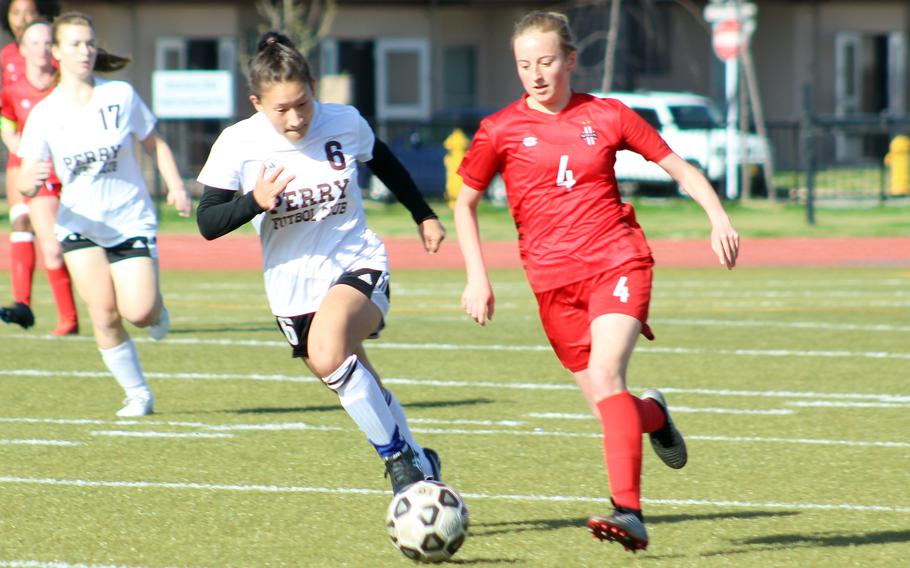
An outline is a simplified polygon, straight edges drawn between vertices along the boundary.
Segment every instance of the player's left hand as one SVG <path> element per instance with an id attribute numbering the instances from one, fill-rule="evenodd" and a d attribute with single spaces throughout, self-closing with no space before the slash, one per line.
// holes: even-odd
<path id="1" fill-rule="evenodd" d="M 446 235 L 445 229 L 442 225 L 438 218 L 429 218 L 421 222 L 418 227 L 419 233 L 426 251 L 430 254 L 434 254 L 438 251 L 440 246 Z"/>
<path id="2" fill-rule="evenodd" d="M 728 217 L 726 219 L 720 222 L 712 224 L 711 241 L 711 245 L 712 249 L 718 257 L 720 264 L 724 266 L 729 270 L 735 267 L 740 245 L 740 238 Z"/>
<path id="3" fill-rule="evenodd" d="M 179 189 L 169 190 L 167 194 L 167 203 L 176 207 L 178 214 L 182 217 L 190 217 L 192 210 L 192 200 L 188 191 L 184 187 Z"/>

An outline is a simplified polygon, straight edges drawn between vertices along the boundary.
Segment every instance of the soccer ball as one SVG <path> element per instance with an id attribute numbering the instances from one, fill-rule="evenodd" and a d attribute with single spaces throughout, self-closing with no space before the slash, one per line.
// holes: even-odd
<path id="1" fill-rule="evenodd" d="M 467 535 L 468 521 L 468 512 L 463 499 L 453 488 L 441 482 L 426 480 L 412 484 L 393 498 L 387 510 L 387 529 L 393 545 L 409 558 L 416 561 L 433 563 L 448 560 L 463 544 Z"/>

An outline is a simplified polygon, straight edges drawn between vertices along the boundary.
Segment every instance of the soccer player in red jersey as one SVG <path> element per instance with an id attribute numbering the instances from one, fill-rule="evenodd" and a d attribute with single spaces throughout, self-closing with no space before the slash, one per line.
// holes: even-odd
<path id="1" fill-rule="evenodd" d="M 504 178 L 510 210 L 518 231 L 520 253 L 527 277 L 538 301 L 542 325 L 559 360 L 572 373 L 596 418 L 600 420 L 614 510 L 611 515 L 590 517 L 587 525 L 595 537 L 618 542 L 631 551 L 646 548 L 649 542 L 639 504 L 643 433 L 649 433 L 652 447 L 667 466 L 678 469 L 687 463 L 686 443 L 672 421 L 662 392 L 649 389 L 639 398 L 627 392 L 626 370 L 639 333 L 654 339 L 647 322 L 653 263 L 651 252 L 631 206 L 621 201 L 613 169 L 617 150 L 633 150 L 664 168 L 705 211 L 711 222 L 711 245 L 723 266 L 734 268 L 740 240 L 711 185 L 695 168 L 677 156 L 645 121 L 619 101 L 572 92 L 569 78 L 576 65 L 576 52 L 566 16 L 551 12 L 532 12 L 517 23 L 511 39 L 518 75 L 526 94 L 513 104 L 483 120 L 460 167 L 464 184 L 455 207 L 456 228 L 466 265 L 467 283 L 462 296 L 463 309 L 481 326 L 494 315 L 494 295 L 482 254 L 476 209 L 486 187 L 497 173 Z"/>
<path id="2" fill-rule="evenodd" d="M 7 84 L 0 94 L 2 105 L 0 124 L 0 134 L 11 155 L 18 161 L 17 151 L 21 134 L 30 111 L 38 101 L 42 100 L 53 90 L 56 80 L 56 70 L 51 53 L 52 36 L 50 23 L 43 20 L 36 20 L 26 26 L 21 35 L 20 50 L 26 62 L 23 74 L 18 81 Z M 69 273 L 63 261 L 62 250 L 54 235 L 54 227 L 61 186 L 60 181 L 48 164 L 47 177 L 44 184 L 34 197 L 24 197 L 30 221 L 39 240 L 40 248 L 51 288 L 58 309 L 58 325 L 51 335 L 61 336 L 78 333 L 78 322 Z"/>
<path id="3" fill-rule="evenodd" d="M 0 308 L 0 319 L 8 323 L 15 323 L 26 329 L 34 324 L 34 317 L 30 307 L 32 282 L 36 259 L 34 242 L 35 236 L 29 218 L 29 209 L 20 193 L 13 188 L 12 182 L 18 175 L 19 161 L 14 152 L 9 152 L 6 175 L 7 184 L 6 194 L 9 205 L 11 228 L 10 240 L 11 276 L 14 304 Z M 25 73 L 25 61 L 19 50 L 19 41 L 26 26 L 40 17 L 50 20 L 60 12 L 57 0 L 2 0 L 0 4 L 0 24 L 15 39 L 0 51 L 0 87 L 5 91 L 9 85 L 20 80 Z"/>

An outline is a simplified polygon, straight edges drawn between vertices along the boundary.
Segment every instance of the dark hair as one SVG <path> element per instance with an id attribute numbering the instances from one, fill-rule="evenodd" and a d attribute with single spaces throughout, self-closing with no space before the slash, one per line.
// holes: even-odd
<path id="1" fill-rule="evenodd" d="M 32 0 L 39 15 L 41 17 L 50 21 L 59 14 L 60 10 L 59 2 L 56 0 Z M 0 27 L 12 36 L 13 34 L 9 24 L 8 15 L 13 0 L 0 0 Z"/>
<path id="2" fill-rule="evenodd" d="M 94 32 L 94 24 L 90 17 L 80 12 L 75 11 L 71 11 L 63 14 L 54 19 L 52 28 L 53 32 L 53 44 L 58 45 L 58 36 L 60 28 L 67 25 L 80 25 L 88 27 Z M 99 47 L 97 53 L 94 66 L 94 70 L 100 72 L 112 72 L 120 70 L 124 68 L 131 62 L 130 58 L 112 54 Z"/>
<path id="3" fill-rule="evenodd" d="M 258 42 L 256 53 L 249 63 L 248 68 L 248 78 L 250 90 L 255 96 L 259 97 L 266 86 L 284 82 L 299 81 L 311 86 L 316 82 L 307 59 L 287 36 L 277 31 L 271 31 L 264 34 Z"/>
<path id="4" fill-rule="evenodd" d="M 560 45 L 565 55 L 577 51 L 569 24 L 568 18 L 564 14 L 556 12 L 532 11 L 526 15 L 515 24 L 511 40 L 513 46 L 516 39 L 525 32 L 532 30 L 543 32 L 556 32 Z"/>

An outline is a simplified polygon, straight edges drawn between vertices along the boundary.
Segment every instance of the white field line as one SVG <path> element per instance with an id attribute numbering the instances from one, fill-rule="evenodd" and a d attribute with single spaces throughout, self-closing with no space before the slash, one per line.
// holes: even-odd
<path id="1" fill-rule="evenodd" d="M 82 445 L 82 442 L 77 442 L 61 440 L 41 439 L 0 439 L 0 445 L 27 445 L 50 446 L 72 447 Z"/>
<path id="2" fill-rule="evenodd" d="M 636 353 L 651 354 L 706 355 L 777 357 L 861 358 L 910 360 L 910 352 L 859 351 L 839 350 L 748 349 L 706 349 L 702 348 L 641 346 L 636 348 Z M 379 349 L 421 351 L 467 351 L 548 352 L 552 349 L 547 345 L 462 344 L 438 343 L 399 343 L 377 342 L 369 344 L 370 349 Z M 244 346 L 250 347 L 287 348 L 286 342 L 265 340 L 207 339 L 189 337 L 168 339 L 167 343 L 171 345 Z M 92 338 L 59 338 L 23 335 L 12 335 L 8 338 L 49 341 L 92 341 Z M 139 337 L 132 339 L 138 343 L 152 342 L 150 338 Z"/>
<path id="3" fill-rule="evenodd" d="M 910 442 L 838 440 L 801 438 L 763 437 L 696 435 L 686 434 L 686 440 L 695 440 L 711 442 L 756 443 L 772 443 L 849 446 L 854 447 L 905 448 L 910 448 Z M 540 437 L 589 438 L 602 438 L 602 434 L 591 432 L 574 432 L 552 431 L 536 428 L 532 431 L 525 430 L 473 429 L 445 429 L 411 428 L 414 433 L 449 435 L 490 435 L 495 436 L 504 435 Z"/>
<path id="4" fill-rule="evenodd" d="M 835 401 L 790 401 L 785 403 L 790 406 L 814 408 L 814 407 L 827 408 L 868 408 L 901 409 L 910 408 L 910 403 L 865 402 Z"/>
<path id="5" fill-rule="evenodd" d="M 899 289 L 894 289 L 883 292 L 878 290 L 829 290 L 821 291 L 809 286 L 809 289 L 799 290 L 736 290 L 722 291 L 714 289 L 707 289 L 698 291 L 690 290 L 681 291 L 677 288 L 655 289 L 653 296 L 662 297 L 669 297 L 679 300 L 694 298 L 774 298 L 787 299 L 848 298 L 885 297 L 901 298 L 910 296 L 910 292 Z"/>
<path id="6" fill-rule="evenodd" d="M 0 417 L 0 423 L 52 424 L 59 425 L 71 425 L 114 426 L 118 427 L 129 426 L 161 426 L 194 428 L 202 430 L 223 431 L 284 431 L 293 430 L 342 431 L 346 429 L 339 427 L 309 424 L 300 422 L 286 423 L 234 424 L 212 424 L 196 422 L 142 420 L 113 420 L 109 421 L 101 420 L 18 417 Z"/>
<path id="7" fill-rule="evenodd" d="M 796 413 L 793 409 L 746 409 L 726 408 L 704 407 L 693 407 L 674 405 L 672 407 L 672 413 L 694 413 L 746 415 L 791 415 Z M 579 420 L 591 420 L 593 415 L 580 413 L 530 413 L 526 416 L 537 418 L 550 419 Z"/>
<path id="8" fill-rule="evenodd" d="M 835 445 L 860 447 L 903 448 L 910 447 L 910 442 L 845 440 L 769 437 L 752 437 L 697 435 L 687 434 L 686 439 L 712 442 L 755 443 L 774 443 L 824 445 Z M 495 429 L 474 429 L 443 427 L 432 428 L 413 426 L 412 431 L 419 434 L 496 436 L 498 435 L 565 438 L 602 438 L 599 432 L 569 432 L 557 430 L 546 430 L 538 426 L 531 430 Z M 198 423 L 164 422 L 149 421 L 144 423 L 136 421 L 131 425 L 150 426 L 154 425 L 183 426 L 211 431 L 234 430 L 275 431 L 298 430 L 356 432 L 356 429 L 330 426 L 314 427 L 299 423 L 227 425 Z M 81 426 L 86 424 L 84 420 L 22 418 L 0 418 L 0 423 L 15 423 L 69 425 Z M 120 435 L 144 436 L 149 431 L 118 431 Z M 124 425 L 122 421 L 92 421 L 92 425 L 107 424 L 120 426 Z M 434 420 L 433 423 L 464 423 L 460 421 Z M 411 420 L 412 425 L 419 422 Z M 197 434 L 189 433 L 191 437 Z"/>
<path id="9" fill-rule="evenodd" d="M 655 317 L 657 318 L 649 318 L 649 322 L 662 325 L 699 326 L 737 327 L 758 327 L 796 329 L 877 332 L 910 332 L 910 326 L 906 325 L 874 324 L 858 324 L 802 321 L 798 322 L 791 322 L 760 320 L 738 320 L 667 318 Z"/>
<path id="10" fill-rule="evenodd" d="M 693 394 L 724 397 L 795 398 L 846 400 L 869 400 L 890 403 L 903 403 L 910 402 L 910 394 L 868 393 L 830 393 L 807 391 L 770 391 L 667 387 L 659 387 L 665 393 Z M 522 383 L 404 378 L 383 378 L 384 383 L 407 386 L 469 388 L 484 388 L 514 390 L 546 390 L 577 391 L 577 385 L 568 382 L 558 383 Z M 314 377 L 258 374 L 168 373 L 146 372 L 148 378 L 171 380 L 175 379 L 194 380 L 242 380 L 309 383 L 318 381 Z M 58 371 L 34 369 L 20 369 L 16 370 L 0 370 L 0 376 L 57 377 L 109 378 L 110 374 L 106 372 L 66 371 Z M 81 423 L 88 424 L 104 424 L 109 423 L 104 421 L 94 421 L 86 419 Z M 134 423 L 149 424 L 148 420 Z M 0 422 L 6 420 L 0 417 Z"/>
<path id="11" fill-rule="evenodd" d="M 121 564 L 115 565 L 87 564 L 81 563 L 72 563 L 56 561 L 13 560 L 0 560 L 0 567 L 8 568 L 130 568 L 129 566 Z"/>
<path id="12" fill-rule="evenodd" d="M 180 482 L 114 481 L 18 477 L 10 476 L 0 476 L 0 483 L 13 484 L 26 484 L 91 488 L 134 489 L 170 489 L 235 492 L 291 493 L 347 494 L 388 496 L 388 490 L 360 488 L 334 488 L 297 486 L 218 484 Z M 642 502 L 650 504 L 662 504 L 674 506 L 708 506 L 737 508 L 842 510 L 898 513 L 905 514 L 910 513 L 910 507 L 898 506 L 866 505 L 850 503 L 793 503 L 746 501 L 723 501 L 684 499 L 665 499 L 643 498 Z M 608 503 L 610 498 L 604 497 L 553 495 L 520 495 L 479 493 L 460 491 L 461 495 L 468 499 L 479 499 L 540 502 L 579 502 Z"/>
<path id="13" fill-rule="evenodd" d="M 199 439 L 222 438 L 233 438 L 234 434 L 226 433 L 190 432 L 169 432 L 147 431 L 101 430 L 100 430 L 91 432 L 91 436 L 124 437 L 166 438 L 180 438 Z"/>

